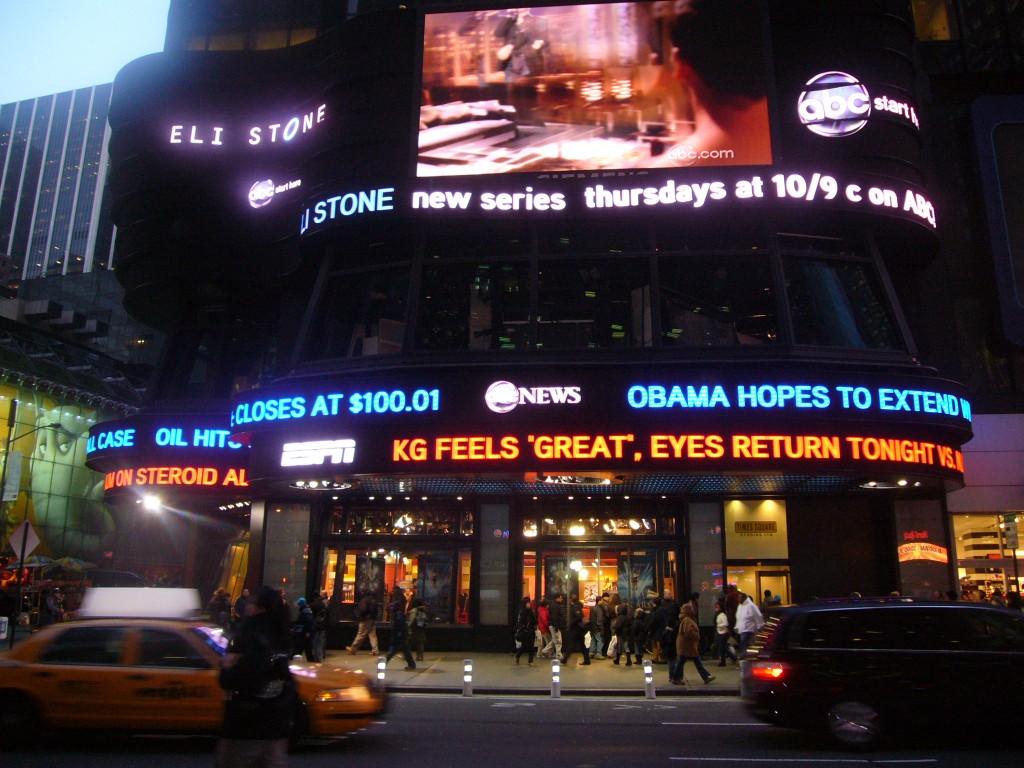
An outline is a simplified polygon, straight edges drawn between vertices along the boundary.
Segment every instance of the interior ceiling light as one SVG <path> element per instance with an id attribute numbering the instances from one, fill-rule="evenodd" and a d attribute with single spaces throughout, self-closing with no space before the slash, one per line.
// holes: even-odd
<path id="1" fill-rule="evenodd" d="M 333 491 L 349 489 L 353 487 L 353 483 L 349 482 L 341 482 L 329 479 L 312 479 L 310 480 L 296 480 L 291 483 L 290 487 L 303 490 L 326 491 Z"/>

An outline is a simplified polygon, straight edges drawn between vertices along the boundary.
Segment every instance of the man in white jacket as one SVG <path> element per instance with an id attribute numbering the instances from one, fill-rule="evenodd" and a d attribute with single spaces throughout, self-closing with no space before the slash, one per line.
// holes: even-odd
<path id="1" fill-rule="evenodd" d="M 753 600 L 745 593 L 740 592 L 736 618 L 736 630 L 739 635 L 740 645 L 738 657 L 742 660 L 746 655 L 747 648 L 757 632 L 765 623 L 761 612 Z"/>

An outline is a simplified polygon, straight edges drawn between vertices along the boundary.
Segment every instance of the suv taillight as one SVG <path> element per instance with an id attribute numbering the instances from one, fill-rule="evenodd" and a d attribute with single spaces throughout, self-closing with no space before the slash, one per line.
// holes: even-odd
<path id="1" fill-rule="evenodd" d="M 787 673 L 787 667 L 783 664 L 775 662 L 763 662 L 753 661 L 750 665 L 750 671 L 751 675 L 755 680 L 766 681 L 778 681 L 784 679 Z"/>

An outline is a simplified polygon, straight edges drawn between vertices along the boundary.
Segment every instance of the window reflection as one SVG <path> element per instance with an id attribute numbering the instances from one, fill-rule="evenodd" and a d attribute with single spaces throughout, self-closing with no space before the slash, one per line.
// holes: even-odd
<path id="1" fill-rule="evenodd" d="M 666 346 L 689 346 L 752 345 L 777 342 L 777 319 L 770 263 L 767 254 L 747 254 L 695 257 L 688 254 L 676 254 L 660 257 L 658 267 L 660 279 L 662 342 Z"/>
<path id="2" fill-rule="evenodd" d="M 497 262 L 489 264 L 431 264 L 423 268 L 419 320 L 417 324 L 416 348 L 426 350 L 478 349 L 526 349 L 529 344 L 529 313 L 530 299 L 528 262 Z"/>
<path id="3" fill-rule="evenodd" d="M 544 349 L 628 348 L 652 346 L 649 259 L 643 257 L 630 259 L 578 259 L 540 262 L 538 272 L 537 347 Z"/>
<path id="4" fill-rule="evenodd" d="M 877 274 L 869 262 L 837 259 L 785 257 L 784 264 L 795 342 L 799 344 L 849 348 L 896 350 L 903 349 Z"/>

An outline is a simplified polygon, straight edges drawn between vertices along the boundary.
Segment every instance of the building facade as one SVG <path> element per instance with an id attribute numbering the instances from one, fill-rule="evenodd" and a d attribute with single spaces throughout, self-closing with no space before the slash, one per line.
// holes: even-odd
<path id="1" fill-rule="evenodd" d="M 51 275 L 77 274 L 110 267 L 114 229 L 108 213 L 101 215 L 107 162 L 108 115 L 112 86 L 105 84 L 0 106 L 0 252 L 11 257 L 11 278 L 17 281 Z"/>
<path id="2" fill-rule="evenodd" d="M 172 334 L 148 410 L 92 429 L 89 465 L 104 473 L 107 502 L 128 506 L 145 493 L 216 520 L 248 521 L 245 569 L 236 558 L 224 583 L 279 583 L 294 597 L 327 588 L 338 627 L 346 627 L 362 594 L 413 588 L 427 601 L 439 645 L 492 647 L 503 639 L 518 599 L 572 592 L 587 602 L 606 590 L 638 605 L 658 593 L 699 593 L 705 611 L 726 583 L 792 600 L 851 592 L 945 595 L 959 580 L 946 498 L 966 484 L 963 448 L 974 432 L 974 391 L 959 383 L 960 366 L 935 367 L 911 322 L 942 305 L 918 286 L 943 260 L 945 206 L 938 203 L 929 106 L 919 101 L 914 18 L 906 2 L 765 2 L 565 4 L 530 8 L 432 6 L 361 14 L 296 46 L 189 44 L 130 64 L 118 75 L 111 112 L 112 208 L 118 228 L 117 261 L 129 313 Z"/>

